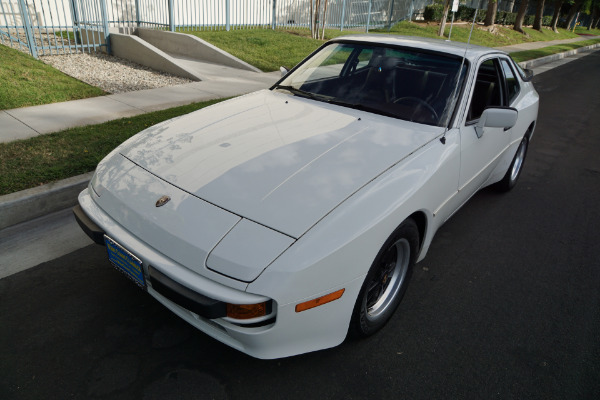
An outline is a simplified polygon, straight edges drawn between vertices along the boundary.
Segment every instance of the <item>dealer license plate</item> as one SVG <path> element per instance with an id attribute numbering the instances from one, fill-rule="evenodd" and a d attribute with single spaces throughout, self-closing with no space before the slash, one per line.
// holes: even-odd
<path id="1" fill-rule="evenodd" d="M 146 286 L 143 273 L 142 263 L 140 259 L 135 256 L 130 252 L 106 235 L 104 235 L 109 260 L 116 269 L 123 273 L 135 283 L 139 286 L 143 288 Z"/>

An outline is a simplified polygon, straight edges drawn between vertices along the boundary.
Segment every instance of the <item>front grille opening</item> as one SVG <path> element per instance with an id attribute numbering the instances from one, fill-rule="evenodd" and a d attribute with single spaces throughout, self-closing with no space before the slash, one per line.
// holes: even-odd
<path id="1" fill-rule="evenodd" d="M 221 330 L 225 329 L 220 325 L 211 320 L 227 317 L 227 303 L 207 297 L 188 288 L 175 281 L 151 266 L 148 269 L 150 283 L 153 289 L 161 295 L 174 303 L 192 313 L 194 317 L 210 324 Z M 244 328 L 255 328 L 268 326 L 274 324 L 276 320 L 276 316 L 264 320 L 252 323 L 239 323 L 231 318 L 227 318 L 227 323 Z M 272 313 L 273 301 L 269 300 L 266 306 L 267 316 Z"/>

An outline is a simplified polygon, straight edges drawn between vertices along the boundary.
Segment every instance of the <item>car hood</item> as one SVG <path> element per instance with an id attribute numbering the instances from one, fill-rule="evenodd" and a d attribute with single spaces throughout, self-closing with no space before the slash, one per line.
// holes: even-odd
<path id="1" fill-rule="evenodd" d="M 179 188 L 221 208 L 295 238 L 299 237 L 334 208 L 371 180 L 440 134 L 441 128 L 412 123 L 277 92 L 264 90 L 209 107 L 150 128 L 126 142 L 118 151 L 124 156 L 146 170 Z"/>

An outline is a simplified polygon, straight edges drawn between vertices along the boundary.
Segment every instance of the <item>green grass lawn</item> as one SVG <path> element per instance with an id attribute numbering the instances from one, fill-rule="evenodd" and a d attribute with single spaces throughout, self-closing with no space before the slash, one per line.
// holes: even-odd
<path id="1" fill-rule="evenodd" d="M 600 43 L 600 39 L 592 39 L 588 40 L 580 41 L 574 43 L 570 43 L 557 45 L 541 48 L 540 49 L 523 51 L 511 53 L 511 56 L 515 61 L 520 62 L 542 57 L 558 53 L 565 52 L 577 48 L 587 46 L 598 43 Z"/>
<path id="2" fill-rule="evenodd" d="M 148 127 L 168 119 L 194 111 L 216 103 L 223 100 L 212 100 L 131 117 L 108 122 L 101 124 L 69 129 L 64 131 L 9 143 L 0 143 L 0 195 L 6 194 L 74 176 L 94 170 L 100 160 L 116 147 L 128 138 Z"/>
<path id="3" fill-rule="evenodd" d="M 600 29 L 593 29 L 589 30 L 587 29 L 589 28 L 585 27 L 578 26 L 577 28 L 576 26 L 575 33 L 578 34 L 586 34 L 600 36 Z"/>
<path id="4" fill-rule="evenodd" d="M 198 37 L 218 47 L 252 65 L 266 72 L 278 70 L 280 66 L 293 67 L 324 42 L 310 38 L 309 30 L 293 30 L 289 31 L 265 29 L 242 29 L 244 30 L 220 31 L 181 31 Z"/>
<path id="5" fill-rule="evenodd" d="M 0 110 L 58 102 L 99 96 L 105 94 L 102 90 L 73 78 L 34 58 L 19 51 L 0 45 Z"/>
<path id="6" fill-rule="evenodd" d="M 530 28 L 524 28 L 526 35 L 520 33 L 513 30 L 512 27 L 495 25 L 496 33 L 491 33 L 479 25 L 474 28 L 471 43 L 484 46 L 493 47 L 505 46 L 527 42 L 576 38 L 579 36 L 563 29 L 559 29 L 559 34 L 555 33 L 550 29 L 544 28 L 541 32 Z M 389 33 L 402 35 L 438 38 L 437 33 L 440 25 L 436 24 L 401 22 L 392 27 Z M 467 42 L 471 28 L 471 24 L 460 23 L 462 24 L 455 24 L 452 28 L 451 40 L 459 42 Z M 448 37 L 450 30 L 450 24 L 447 24 L 445 30 L 445 37 Z M 388 29 L 372 30 L 372 32 L 387 33 Z"/>
<path id="7" fill-rule="evenodd" d="M 181 31 L 198 37 L 226 51 L 265 72 L 278 70 L 280 66 L 293 67 L 307 55 L 320 46 L 323 42 L 319 40 L 311 39 L 309 29 L 259 29 L 234 30 L 227 32 L 222 30 L 214 31 Z M 473 32 L 471 43 L 491 47 L 496 47 L 534 41 L 545 41 L 574 38 L 579 36 L 569 31 L 560 29 L 558 34 L 549 29 L 544 28 L 541 32 L 529 28 L 525 28 L 526 35 L 516 32 L 509 27 L 496 26 L 498 32 L 494 34 L 487 31 L 478 26 Z M 437 38 L 438 24 L 430 24 L 406 22 L 401 22 L 388 29 L 374 29 L 369 33 L 394 34 Z M 467 42 L 470 30 L 470 24 L 454 24 L 451 37 L 452 41 Z M 343 31 L 328 29 L 324 38 L 329 39 L 342 35 L 355 34 L 359 32 L 349 30 Z M 445 30 L 447 38 L 450 28 L 449 23 Z"/>

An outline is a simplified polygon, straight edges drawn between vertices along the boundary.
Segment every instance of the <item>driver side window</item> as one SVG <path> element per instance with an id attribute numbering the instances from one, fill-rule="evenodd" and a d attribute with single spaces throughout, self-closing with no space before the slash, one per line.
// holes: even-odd
<path id="1" fill-rule="evenodd" d="M 488 107 L 497 106 L 504 106 L 503 102 L 502 83 L 498 60 L 496 59 L 490 59 L 481 64 L 478 71 L 467 116 L 467 123 L 471 123 L 479 119 L 484 110 Z"/>

